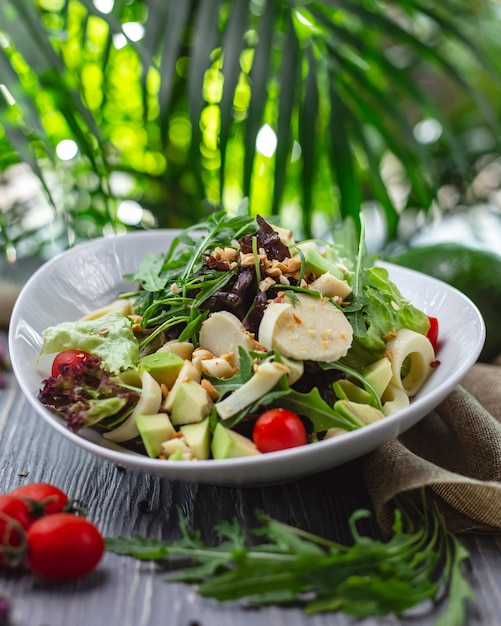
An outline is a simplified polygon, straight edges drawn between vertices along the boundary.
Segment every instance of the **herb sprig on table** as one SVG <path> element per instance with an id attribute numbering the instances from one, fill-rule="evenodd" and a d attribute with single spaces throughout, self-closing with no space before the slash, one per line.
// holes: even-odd
<path id="1" fill-rule="evenodd" d="M 218 546 L 205 546 L 198 532 L 190 532 L 181 516 L 182 539 L 174 542 L 167 542 L 140 536 L 108 538 L 106 543 L 108 551 L 145 560 L 156 560 L 167 566 L 178 566 L 183 556 L 181 573 L 166 580 L 196 583 L 200 595 L 221 601 L 245 600 L 252 605 L 301 605 L 307 613 L 314 613 L 339 610 L 357 617 L 382 616 L 392 613 L 398 615 L 426 600 L 438 604 L 448 600 L 446 611 L 435 625 L 453 624 L 459 626 L 466 621 L 466 600 L 474 600 L 472 589 L 462 573 L 462 564 L 469 556 L 461 543 L 447 528 L 443 518 L 432 502 L 420 508 L 405 501 L 405 506 L 396 509 L 392 537 L 385 542 L 358 534 L 357 521 L 371 514 L 365 510 L 357 510 L 349 520 L 353 542 L 352 546 L 345 546 L 261 515 L 261 526 L 251 531 L 242 531 L 236 520 L 218 524 L 216 528 L 222 540 Z"/>

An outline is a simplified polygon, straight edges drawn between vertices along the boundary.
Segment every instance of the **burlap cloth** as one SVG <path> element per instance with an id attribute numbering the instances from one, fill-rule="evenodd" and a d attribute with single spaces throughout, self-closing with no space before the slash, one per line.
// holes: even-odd
<path id="1" fill-rule="evenodd" d="M 450 530 L 456 533 L 495 533 L 501 531 L 501 358 L 494 364 L 476 363 L 457 387 L 435 410 L 397 440 L 387 442 L 363 459 L 364 476 L 379 524 L 385 530 L 390 531 L 394 516 L 394 497 L 402 495 L 410 498 L 417 497 L 424 487 L 427 495 L 437 501 Z"/>

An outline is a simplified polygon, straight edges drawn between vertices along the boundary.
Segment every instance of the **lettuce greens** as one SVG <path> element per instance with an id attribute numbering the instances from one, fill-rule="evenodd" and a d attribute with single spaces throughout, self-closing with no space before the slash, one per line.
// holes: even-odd
<path id="1" fill-rule="evenodd" d="M 139 355 L 138 343 L 133 331 L 131 319 L 120 313 L 110 313 L 96 319 L 71 322 L 64 322 L 46 329 L 42 333 L 44 340 L 41 356 L 60 352 L 69 349 L 76 349 L 84 351 L 99 357 L 102 361 L 102 365 L 109 373 L 116 374 L 124 370 L 137 366 Z"/>

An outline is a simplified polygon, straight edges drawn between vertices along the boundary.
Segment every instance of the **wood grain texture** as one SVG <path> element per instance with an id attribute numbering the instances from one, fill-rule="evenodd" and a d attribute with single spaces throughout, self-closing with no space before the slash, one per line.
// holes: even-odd
<path id="1" fill-rule="evenodd" d="M 205 542 L 215 543 L 217 538 L 212 530 L 215 522 L 236 517 L 245 528 L 255 526 L 255 513 L 258 509 L 275 518 L 341 542 L 349 542 L 348 517 L 356 509 L 370 506 L 357 461 L 311 477 L 277 486 L 235 488 L 174 482 L 114 465 L 77 448 L 46 425 L 36 414 L 22 395 L 12 375 L 8 375 L 6 387 L 0 391 L 0 491 L 6 492 L 26 482 L 47 481 L 60 487 L 87 507 L 90 518 L 106 536 L 129 535 L 135 532 L 168 540 L 180 537 L 177 510 L 181 510 L 190 528 L 199 530 Z M 8 575 L 0 573 L 0 593 L 8 593 L 14 600 L 13 625 L 18 626 L 202 626 L 254 626 L 258 623 L 274 626 L 386 626 L 397 625 L 428 626 L 434 623 L 440 611 L 427 609 L 419 615 L 400 619 L 392 617 L 357 621 L 342 614 L 307 616 L 299 609 L 270 607 L 255 610 L 233 603 L 222 604 L 199 597 L 192 586 L 164 583 L 165 574 L 155 565 L 107 553 L 98 569 L 83 579 L 65 584 L 52 584 L 36 579 L 30 574 Z M 470 576 L 478 598 L 478 606 L 471 609 L 469 625 L 494 626 L 501 623 L 501 538 L 463 537 L 463 542 L 471 554 Z M 376 537 L 379 531 L 370 518 L 359 529 Z"/>

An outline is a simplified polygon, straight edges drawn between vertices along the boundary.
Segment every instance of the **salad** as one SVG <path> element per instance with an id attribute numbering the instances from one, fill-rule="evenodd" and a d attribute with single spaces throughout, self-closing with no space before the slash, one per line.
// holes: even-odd
<path id="1" fill-rule="evenodd" d="M 291 232 L 261 218 L 239 213 L 232 217 L 220 210 L 201 223 L 181 232 L 163 255 L 150 253 L 128 279 L 131 291 L 117 295 L 116 301 L 76 321 L 64 322 L 44 330 L 41 356 L 53 355 L 51 375 L 43 381 L 37 398 L 76 431 L 87 426 L 97 430 L 107 439 L 161 460 L 205 460 L 257 455 L 316 442 L 363 427 L 406 407 L 439 363 L 436 358 L 437 322 L 407 301 L 391 281 L 385 268 L 370 265 L 361 244 L 351 259 L 341 245 L 315 240 L 296 242 Z"/>

